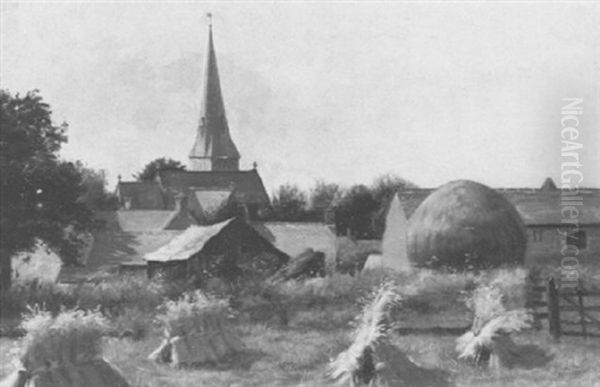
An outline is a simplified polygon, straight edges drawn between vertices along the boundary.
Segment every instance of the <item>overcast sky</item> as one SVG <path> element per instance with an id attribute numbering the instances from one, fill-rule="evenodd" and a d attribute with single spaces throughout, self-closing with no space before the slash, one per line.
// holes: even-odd
<path id="1" fill-rule="evenodd" d="M 206 12 L 213 12 L 215 46 L 229 123 L 234 141 L 242 155 L 241 168 L 248 169 L 255 160 L 268 190 L 290 181 L 308 187 L 319 178 L 344 184 L 369 183 L 376 177 L 389 171 L 427 188 L 465 177 L 496 187 L 538 187 L 547 175 L 559 182 L 561 165 L 560 120 L 561 97 L 584 98 L 579 140 L 585 145 L 580 154 L 586 186 L 600 186 L 600 9 L 599 4 L 437 3 L 366 4 L 352 3 L 164 3 L 148 2 L 78 3 L 6 3 L 2 5 L 1 85 L 14 93 L 37 89 L 52 107 L 55 120 L 69 122 L 69 144 L 61 151 L 65 158 L 82 160 L 91 167 L 105 169 L 113 186 L 119 173 L 127 181 L 151 159 L 166 156 L 186 162 L 199 120 L 200 84 L 207 33 Z"/>

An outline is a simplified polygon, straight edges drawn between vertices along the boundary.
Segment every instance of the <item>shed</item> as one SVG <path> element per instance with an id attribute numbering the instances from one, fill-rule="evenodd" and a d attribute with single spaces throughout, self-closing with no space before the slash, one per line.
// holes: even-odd
<path id="1" fill-rule="evenodd" d="M 244 221 L 238 218 L 234 218 L 208 226 L 191 226 L 182 233 L 160 248 L 145 255 L 144 259 L 147 263 L 148 276 L 153 277 L 159 272 L 172 278 L 183 279 L 194 278 L 202 283 L 209 278 L 216 277 L 232 282 L 242 279 L 263 278 L 270 276 L 289 261 L 289 256 L 277 248 Z"/>

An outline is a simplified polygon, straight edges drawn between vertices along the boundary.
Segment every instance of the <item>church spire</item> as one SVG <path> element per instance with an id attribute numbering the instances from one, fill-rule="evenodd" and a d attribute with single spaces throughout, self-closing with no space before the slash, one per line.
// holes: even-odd
<path id="1" fill-rule="evenodd" d="M 205 54 L 205 59 L 200 114 L 200 121 L 195 142 L 189 155 L 191 170 L 200 171 L 210 171 L 239 170 L 239 163 L 240 155 L 231 138 L 225 112 L 218 71 L 213 39 L 211 14 L 208 13 L 209 27 L 207 48 Z"/>

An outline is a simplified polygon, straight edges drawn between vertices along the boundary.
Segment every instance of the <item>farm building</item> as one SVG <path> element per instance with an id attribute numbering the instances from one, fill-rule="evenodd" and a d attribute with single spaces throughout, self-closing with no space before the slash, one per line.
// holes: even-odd
<path id="1" fill-rule="evenodd" d="M 95 213 L 95 229 L 92 233 L 88 250 L 80 262 L 81 266 L 74 266 L 62 267 L 58 278 L 58 282 L 69 283 L 83 281 L 124 268 L 133 269 L 145 267 L 143 256 L 168 242 L 182 232 L 181 230 L 164 229 L 178 213 L 174 211 L 101 211 Z"/>
<path id="2" fill-rule="evenodd" d="M 274 246 L 253 228 L 244 221 L 238 218 L 234 218 L 209 226 L 192 226 L 157 250 L 145 254 L 144 259 L 147 263 L 148 276 L 153 277 L 159 272 L 172 278 L 189 278 L 194 276 L 201 281 L 209 278 L 216 277 L 232 282 L 242 278 L 264 278 L 272 274 L 289 261 L 289 256 Z"/>
<path id="3" fill-rule="evenodd" d="M 188 171 L 172 170 L 161 171 L 153 182 L 127 182 L 119 181 L 116 192 L 122 210 L 149 211 L 175 211 L 179 205 L 183 212 L 193 218 L 192 222 L 188 219 L 179 219 L 178 227 L 183 230 L 192 223 L 209 224 L 214 221 L 224 220 L 234 215 L 244 215 L 249 220 L 256 220 L 269 207 L 269 199 L 255 164 L 252 170 L 240 170 L 239 165 L 240 155 L 231 137 L 225 111 L 213 41 L 212 28 L 210 26 L 205 60 L 200 118 L 200 122 L 196 132 L 196 136 L 189 155 Z"/>
<path id="4" fill-rule="evenodd" d="M 296 257 L 303 253 L 308 249 L 321 252 L 325 255 L 325 259 L 326 265 L 335 265 L 335 261 L 337 252 L 337 238 L 328 225 L 319 223 L 279 222 L 256 222 L 251 224 L 262 236 L 280 250 L 284 252 L 291 257 Z"/>
<path id="5" fill-rule="evenodd" d="M 429 267 L 480 268 L 495 267 L 505 264 L 524 263 L 526 240 L 524 226 L 520 216 L 512 205 L 503 195 L 484 185 L 466 180 L 460 180 L 445 184 L 429 195 L 417 208 L 408 222 L 407 241 L 409 259 L 413 265 Z"/>
<path id="6" fill-rule="evenodd" d="M 567 240 L 567 235 L 557 233 L 557 227 L 561 225 L 561 211 L 563 207 L 570 205 L 568 201 L 563 200 L 561 205 L 562 192 L 550 179 L 546 180 L 541 188 L 519 188 L 495 189 L 500 193 L 515 207 L 525 226 L 527 242 L 525 261 L 526 265 L 543 264 L 559 265 L 562 257 L 561 248 L 564 244 L 579 243 L 580 248 L 578 257 L 583 263 L 587 260 L 596 260 L 600 258 L 600 189 L 582 188 L 575 196 L 579 198 L 572 202 L 578 209 L 578 219 L 580 231 L 579 238 L 573 235 Z M 412 189 L 397 192 L 409 219 L 420 204 L 432 193 L 435 189 Z"/>

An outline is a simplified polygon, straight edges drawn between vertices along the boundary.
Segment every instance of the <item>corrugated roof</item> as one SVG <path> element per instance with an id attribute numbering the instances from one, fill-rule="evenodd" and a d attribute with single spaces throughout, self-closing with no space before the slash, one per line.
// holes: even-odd
<path id="1" fill-rule="evenodd" d="M 231 189 L 235 190 L 235 197 L 244 202 L 251 202 L 263 204 L 268 204 L 269 200 L 262 181 L 256 170 L 250 170 L 246 171 L 162 171 L 158 174 L 162 187 L 175 189 L 183 192 L 190 188 Z"/>
<path id="2" fill-rule="evenodd" d="M 336 252 L 336 237 L 327 225 L 319 223 L 302 223 L 280 222 L 256 222 L 251 225 L 267 240 L 280 250 L 292 257 L 296 257 L 308 248 L 323 252 L 325 254 L 327 262 L 335 262 Z"/>
<path id="3" fill-rule="evenodd" d="M 146 261 L 163 262 L 186 260 L 191 256 L 204 248 L 205 244 L 211 239 L 218 234 L 235 219 L 233 218 L 220 223 L 208 226 L 191 226 L 182 233 L 157 250 L 147 254 L 143 257 Z"/>

